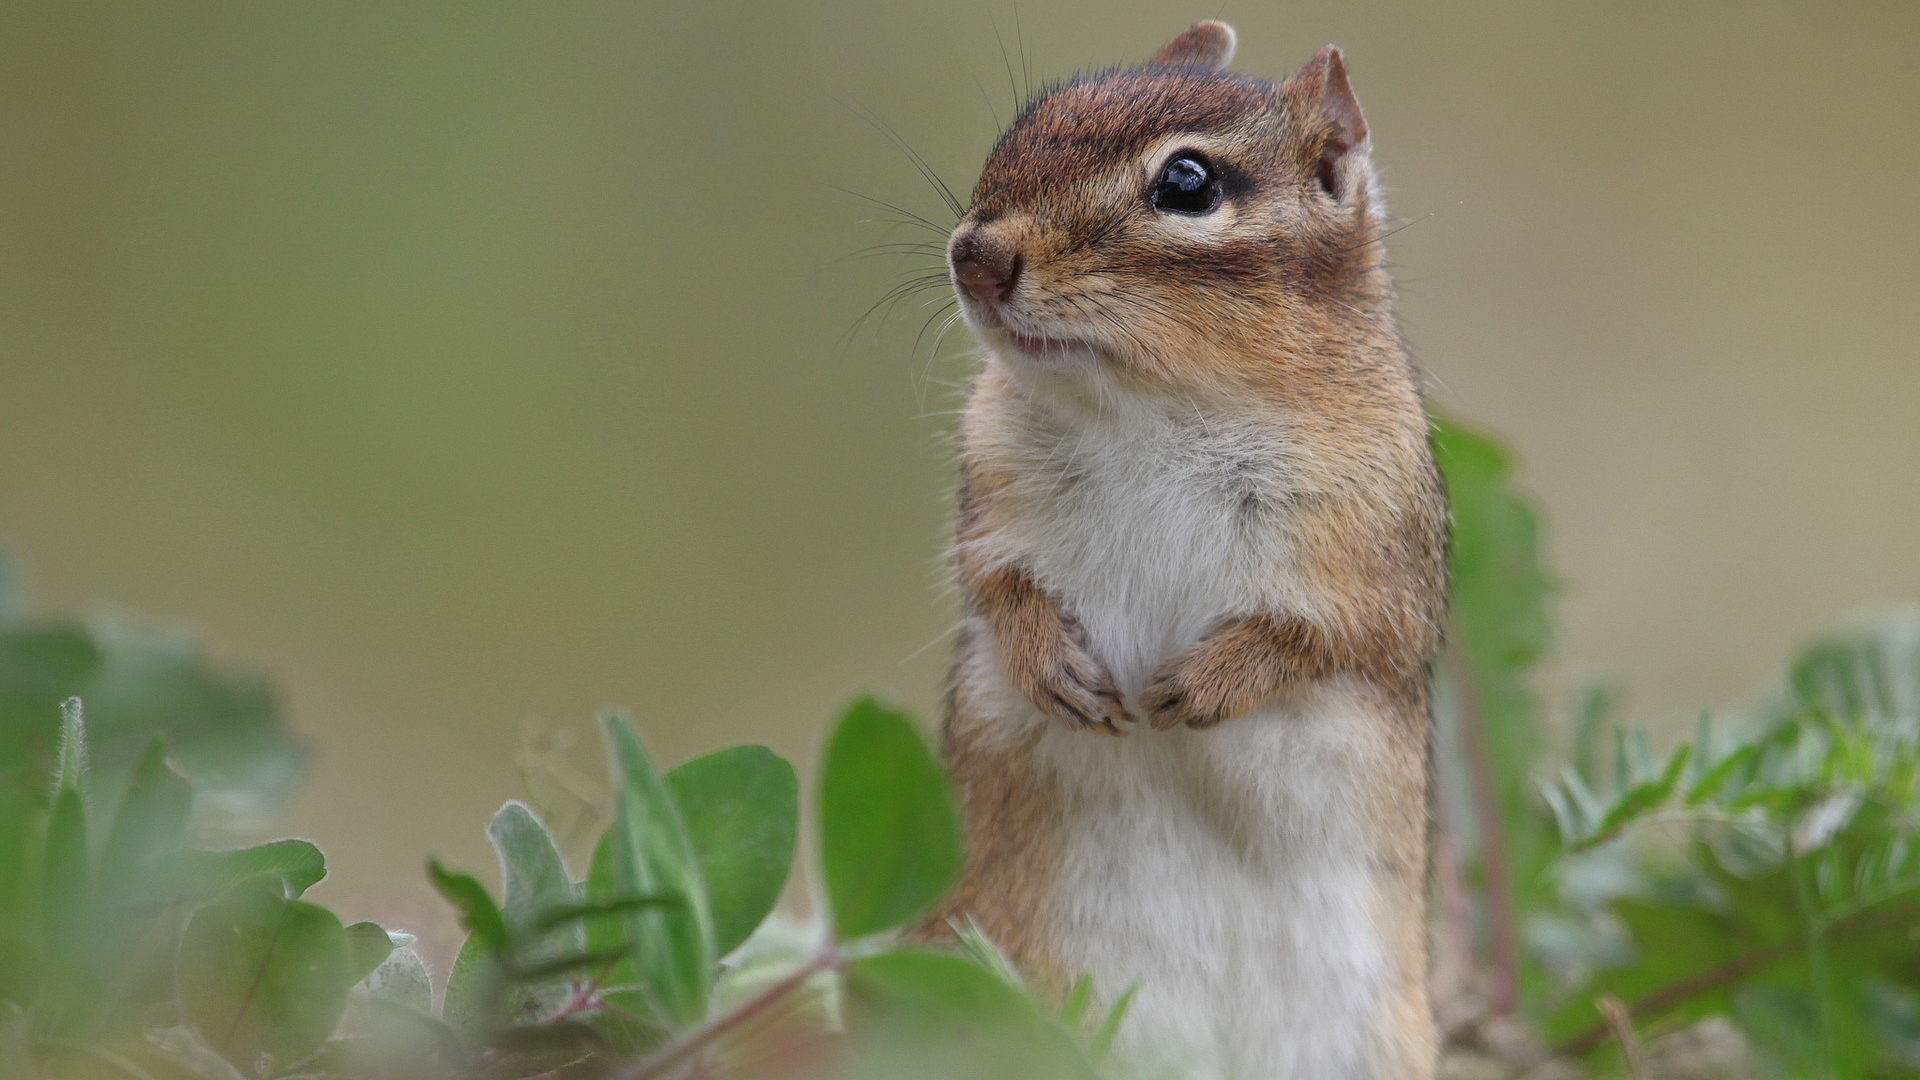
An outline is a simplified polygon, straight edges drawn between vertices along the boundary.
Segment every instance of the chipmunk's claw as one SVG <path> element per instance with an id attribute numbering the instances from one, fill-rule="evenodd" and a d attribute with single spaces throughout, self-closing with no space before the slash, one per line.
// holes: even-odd
<path id="1" fill-rule="evenodd" d="M 1056 662 L 1041 682 L 1035 701 L 1050 715 L 1075 727 L 1117 737 L 1127 734 L 1120 722 L 1133 722 L 1134 718 L 1124 704 L 1116 684 L 1104 665 L 1089 652 L 1086 632 L 1081 623 L 1070 615 L 1060 619 L 1064 639 Z"/>
<path id="2" fill-rule="evenodd" d="M 1061 623 L 1064 633 L 1053 662 L 1036 681 L 1032 697 L 1042 711 L 1074 727 L 1114 736 L 1127 734 L 1120 722 L 1132 722 L 1134 718 L 1124 704 L 1114 680 L 1103 664 L 1086 649 L 1084 632 L 1076 620 L 1066 619 Z"/>
<path id="3" fill-rule="evenodd" d="M 1036 699 L 1045 712 L 1076 727 L 1114 736 L 1126 734 L 1118 722 L 1134 720 L 1120 699 L 1117 687 L 1096 660 L 1084 652 L 1064 658 Z"/>
<path id="4" fill-rule="evenodd" d="M 1203 695 L 1190 683 L 1183 666 L 1170 666 L 1157 673 L 1153 681 L 1141 695 L 1141 706 L 1146 715 L 1146 721 L 1154 730 L 1165 731 L 1183 726 L 1197 731 L 1213 727 L 1226 718 L 1225 710 L 1205 703 Z"/>

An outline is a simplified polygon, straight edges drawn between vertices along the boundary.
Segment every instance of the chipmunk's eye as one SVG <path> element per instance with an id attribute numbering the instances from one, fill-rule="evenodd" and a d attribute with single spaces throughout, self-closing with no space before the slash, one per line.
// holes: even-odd
<path id="1" fill-rule="evenodd" d="M 1165 166 L 1151 193 L 1151 201 L 1157 209 L 1188 214 L 1201 214 L 1209 212 L 1219 204 L 1221 193 L 1221 181 L 1204 160 L 1196 155 L 1184 155 L 1173 160 Z"/>

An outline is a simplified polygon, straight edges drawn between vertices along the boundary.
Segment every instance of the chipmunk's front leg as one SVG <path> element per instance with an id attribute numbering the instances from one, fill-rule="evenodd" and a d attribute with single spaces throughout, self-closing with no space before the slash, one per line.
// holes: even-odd
<path id="1" fill-rule="evenodd" d="M 1025 573 L 1014 569 L 999 569 L 972 583 L 971 600 L 992 628 L 1009 683 L 1045 713 L 1073 726 L 1115 735 L 1122 733 L 1116 721 L 1132 719 L 1107 668 L 1089 652 L 1081 625 Z"/>
<path id="2" fill-rule="evenodd" d="M 1329 665 L 1326 634 L 1297 617 L 1270 614 L 1259 614 L 1236 619 L 1162 664 L 1140 699 L 1148 721 L 1157 731 L 1182 726 L 1201 730 L 1252 710 L 1282 689 L 1288 682 L 1322 673 Z"/>

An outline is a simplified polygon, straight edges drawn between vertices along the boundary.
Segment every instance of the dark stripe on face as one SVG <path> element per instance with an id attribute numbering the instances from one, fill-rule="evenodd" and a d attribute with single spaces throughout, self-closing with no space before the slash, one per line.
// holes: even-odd
<path id="1" fill-rule="evenodd" d="M 973 196 L 976 214 L 997 214 L 1005 205 L 1021 203 L 1043 195 L 1062 178 L 1102 175 L 1118 164 L 1132 163 L 1150 143 L 1174 133 L 1223 134 L 1272 108 L 1274 91 L 1269 84 L 1236 76 L 1187 70 L 1137 69 L 1098 74 L 1056 89 L 1033 102 L 1004 134 L 987 161 Z"/>

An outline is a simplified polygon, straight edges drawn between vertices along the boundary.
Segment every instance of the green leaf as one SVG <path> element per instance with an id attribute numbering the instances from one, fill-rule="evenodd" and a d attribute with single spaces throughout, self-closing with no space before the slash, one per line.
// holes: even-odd
<path id="1" fill-rule="evenodd" d="M 290 896 L 298 897 L 326 876 L 325 856 L 316 845 L 304 840 L 284 839 L 244 848 L 216 851 L 187 851 L 180 856 L 178 868 L 181 887 L 192 896 L 212 896 L 254 877 L 272 877 L 281 882 Z"/>
<path id="2" fill-rule="evenodd" d="M 613 916 L 648 908 L 683 905 L 683 901 L 676 897 L 637 896 L 633 897 L 617 897 L 604 901 L 588 903 L 559 905 L 543 910 L 534 925 L 537 930 L 545 931 L 571 923 L 581 923 L 604 916 Z"/>
<path id="3" fill-rule="evenodd" d="M 1025 981 L 1005 952 L 989 937 L 972 916 L 968 916 L 964 922 L 949 922 L 956 948 L 959 954 L 998 976 L 1012 986 L 1025 989 Z M 1062 1022 L 1071 1028 L 1077 1026 L 1078 1018 L 1069 1019 L 1069 1014 L 1073 1007 L 1076 991 L 1090 996 L 1092 989 L 1091 977 L 1083 974 L 1069 991 L 1061 1013 Z"/>
<path id="4" fill-rule="evenodd" d="M 480 1039 L 495 1025 L 495 1015 L 507 975 L 503 956 L 484 942 L 478 934 L 469 933 L 458 953 L 450 971 L 443 1009 L 446 1021 L 470 1039 Z"/>
<path id="5" fill-rule="evenodd" d="M 923 913 L 939 899 L 959 868 L 957 816 L 942 771 L 911 720 L 869 697 L 859 700 L 845 712 L 825 751 L 818 795 L 822 871 L 836 933 L 849 939 L 900 927 Z"/>
<path id="6" fill-rule="evenodd" d="M 380 965 L 365 978 L 368 995 L 375 1000 L 391 1002 L 431 1016 L 432 1009 L 432 980 L 428 969 L 413 947 L 402 946 L 394 949 Z"/>
<path id="7" fill-rule="evenodd" d="M 297 1062 L 325 1042 L 340 1019 L 350 986 L 357 980 L 348 936 L 338 919 L 325 909 L 286 897 L 276 881 L 259 877 L 244 883 L 194 914 L 182 936 L 176 971 L 177 991 L 185 1018 L 224 1059 L 252 1067 L 263 1058 L 282 1067 Z"/>
<path id="8" fill-rule="evenodd" d="M 1443 731 L 1453 731 L 1461 743 L 1468 723 L 1479 726 L 1484 768 L 1439 771 L 1439 775 L 1485 776 L 1503 827 L 1510 907 L 1523 913 L 1554 903 L 1553 876 L 1546 871 L 1560 850 L 1550 822 L 1536 807 L 1536 772 L 1544 756 L 1546 726 L 1535 674 L 1553 642 L 1549 603 L 1557 587 L 1548 568 L 1538 511 L 1516 484 L 1511 453 L 1495 439 L 1447 418 L 1434 424 L 1433 450 L 1447 489 L 1453 523 L 1449 552 L 1450 588 L 1449 663 L 1442 666 L 1434 704 Z M 1552 992 L 1546 974 L 1523 953 L 1520 980 L 1529 997 Z"/>
<path id="9" fill-rule="evenodd" d="M 1085 1018 L 1092 992 L 1092 980 L 1090 975 L 1082 973 L 1071 984 L 1058 1012 L 1060 1023 L 1070 1031 L 1079 1030 Z"/>
<path id="10" fill-rule="evenodd" d="M 1762 749 L 1760 744 L 1750 743 L 1738 747 L 1710 766 L 1706 767 L 1688 788 L 1684 796 L 1684 802 L 1689 806 L 1698 806 L 1707 801 L 1721 796 L 1722 789 L 1739 770 L 1750 766 L 1758 757 Z"/>
<path id="11" fill-rule="evenodd" d="M 198 790 L 236 793 L 267 807 L 289 790 L 304 756 L 280 724 L 275 697 L 259 679 L 213 668 L 189 636 L 144 628 L 111 619 L 90 619 L 86 627 L 101 656 L 101 667 L 79 693 L 86 698 L 96 753 L 102 760 L 127 760 L 157 734 L 165 737 L 176 764 Z"/>
<path id="12" fill-rule="evenodd" d="M 603 721 L 615 768 L 616 795 L 614 819 L 603 837 L 604 861 L 589 878 L 589 901 L 603 902 L 621 897 L 656 896 L 676 898 L 678 904 L 631 911 L 619 920 L 633 954 L 634 970 L 658 1004 L 659 1019 L 671 1025 L 689 1024 L 704 1016 L 717 953 L 706 889 L 692 847 L 674 801 L 636 737 L 622 718 L 608 715 Z M 589 947 L 598 949 L 590 923 Z"/>
<path id="13" fill-rule="evenodd" d="M 573 907 L 578 893 L 555 842 L 543 823 L 523 803 L 509 802 L 498 811 L 487 829 L 501 866 L 504 898 L 501 912 L 513 939 L 511 963 L 505 971 L 511 980 L 524 984 L 548 980 L 548 985 L 525 987 L 514 992 L 515 1012 L 547 1012 L 564 1004 L 571 990 L 555 978 L 571 969 L 549 963 L 559 956 L 577 955 L 585 946 L 583 927 L 577 922 L 543 926 L 548 911 Z"/>
<path id="14" fill-rule="evenodd" d="M 610 970 L 617 962 L 629 956 L 629 949 L 623 945 L 603 950 L 565 954 L 519 966 L 514 973 L 514 980 L 521 982 L 536 982 L 560 975 L 578 973 L 584 975 Z"/>
<path id="15" fill-rule="evenodd" d="M 1125 991 L 1111 1004 L 1088 1045 L 1088 1054 L 1096 1064 L 1104 1061 L 1133 1002 L 1138 988 L 1136 983 Z"/>
<path id="16" fill-rule="evenodd" d="M 148 1043 L 183 1068 L 188 1076 L 196 1080 L 244 1080 L 247 1076 L 210 1048 L 197 1031 L 187 1027 L 173 1027 L 148 1032 Z"/>
<path id="17" fill-rule="evenodd" d="M 741 746 L 722 750 L 685 763 L 668 773 L 664 782 L 675 800 L 705 881 L 713 916 L 716 954 L 725 956 L 746 939 L 775 907 L 793 862 L 798 816 L 798 785 L 792 766 L 764 746 Z"/>
<path id="18" fill-rule="evenodd" d="M 1577 851 L 1594 846 L 1612 838 L 1629 825 L 1664 805 L 1675 789 L 1691 753 L 1691 746 L 1683 744 L 1674 751 L 1661 773 L 1656 777 L 1634 784 L 1623 792 L 1608 810 L 1591 835 L 1569 849 Z"/>
<path id="19" fill-rule="evenodd" d="M 497 1075 L 521 1077 L 545 1076 L 563 1073 L 566 1067 L 605 1045 L 607 1040 L 591 1025 L 576 1019 L 562 1019 L 509 1026 L 493 1034 L 490 1057 L 496 1060 L 495 1071 Z"/>
<path id="20" fill-rule="evenodd" d="M 426 983 L 418 982 L 404 994 L 370 993 L 362 1007 L 355 1010 L 351 1022 L 354 1035 L 328 1041 L 318 1052 L 294 1066 L 292 1076 L 283 1075 L 279 1080 L 447 1080 L 485 1077 L 502 1080 L 519 1074 L 479 1064 L 461 1034 L 420 1006 Z M 411 963 L 422 980 L 426 970 L 414 956 Z M 395 952 L 395 960 L 412 951 L 403 948 Z"/>
<path id="21" fill-rule="evenodd" d="M 461 923 L 487 950 L 505 957 L 511 957 L 512 936 L 500 910 L 486 890 L 472 875 L 447 870 L 436 860 L 429 860 L 429 879 L 435 888 L 458 911 Z"/>
<path id="22" fill-rule="evenodd" d="M 7 944 L 11 936 L 33 936 L 37 929 L 41 904 L 40 877 L 35 868 L 41 854 L 44 824 L 37 783 L 30 789 L 0 782 L 0 866 L 9 869 L 0 875 L 0 1000 L 8 1000 L 8 989 L 20 985 L 23 979 L 15 964 L 4 962 L 15 956 L 15 950 Z"/>
<path id="23" fill-rule="evenodd" d="M 610 1055 L 625 1058 L 635 1058 L 651 1053 L 664 1045 L 673 1033 L 647 1017 L 653 1007 L 643 992 L 635 989 L 607 989 L 600 995 L 607 1008 L 595 1021 L 598 1031 L 608 1039 Z M 610 986 L 618 984 L 618 971 L 604 981 Z"/>
<path id="24" fill-rule="evenodd" d="M 192 787 L 166 764 L 164 745 L 156 738 L 137 763 L 113 819 L 100 860 L 101 876 L 116 899 L 126 899 L 146 893 L 145 882 L 176 857 L 184 843 L 193 800 Z"/>
<path id="25" fill-rule="evenodd" d="M 57 792 L 47 827 L 40 880 L 39 969 L 42 975 L 41 1002 L 35 1017 L 37 1028 L 73 1038 L 84 1025 L 96 998 L 97 944 L 93 934 L 93 900 L 90 880 L 86 806 L 80 789 L 63 784 Z"/>
<path id="26" fill-rule="evenodd" d="M 42 874 L 41 914 L 43 931 L 51 954 L 56 958 L 84 948 L 90 876 L 85 803 L 81 790 L 63 783 L 58 792 L 48 821 Z"/>
<path id="27" fill-rule="evenodd" d="M 576 903 L 576 891 L 561 854 L 550 833 L 529 808 L 518 802 L 508 802 L 496 813 L 487 831 L 501 863 L 504 899 L 503 914 L 506 922 L 517 934 L 526 935 L 539 929 L 544 912 Z M 559 934 L 563 943 L 578 950 L 585 943 L 577 925 Z"/>
<path id="28" fill-rule="evenodd" d="M 1913 989 L 1875 981 L 1863 987 L 1866 1018 L 1891 1060 L 1910 1070 L 1920 1070 L 1920 998 Z"/>
<path id="29" fill-rule="evenodd" d="M 169 941 L 177 926 L 168 914 L 165 876 L 179 860 L 192 800 L 191 789 L 167 768 L 160 746 L 155 741 L 137 765 L 119 804 L 91 875 L 87 874 L 83 839 L 77 838 L 67 857 L 77 861 L 70 871 L 91 879 L 83 887 L 69 878 L 63 886 L 58 877 L 47 877 L 46 882 L 72 894 L 66 899 L 49 898 L 50 909 L 61 912 L 48 924 L 49 1002 L 58 997 L 63 1007 L 43 1004 L 42 1016 L 59 1015 L 63 1036 L 84 1041 L 93 1037 L 98 1022 L 114 1013 L 128 993 L 145 998 L 164 996 L 166 963 L 156 941 Z M 56 829 L 50 856 L 67 845 Z M 62 795 L 62 804 L 79 796 Z"/>
<path id="30" fill-rule="evenodd" d="M 392 939 L 386 930 L 378 924 L 370 921 L 362 921 L 345 927 L 349 948 L 351 984 L 359 982 L 368 977 L 386 961 L 394 951 Z"/>
<path id="31" fill-rule="evenodd" d="M 1042 1013 L 1026 995 L 976 964 L 951 954 L 901 949 L 852 960 L 845 967 L 851 1031 L 858 1038 L 874 1039 L 889 1051 L 914 1053 L 913 1061 L 896 1063 L 899 1075 L 921 1074 L 922 1068 L 937 1067 L 942 1075 L 1031 1077 L 1052 1080 L 1093 1079 L 1098 1074 L 1065 1029 Z M 951 1073 L 954 1061 L 965 1061 L 965 1073 Z"/>
<path id="32" fill-rule="evenodd" d="M 249 805 L 266 808 L 292 785 L 301 755 L 279 724 L 273 699 L 260 682 L 211 668 L 191 641 L 179 635 L 143 630 L 113 619 L 93 619 L 83 624 L 68 620 L 0 620 L 0 782 L 18 782 L 45 775 L 56 763 L 61 701 L 77 696 L 85 700 L 90 753 L 103 790 L 113 790 L 156 736 L 165 737 L 177 769 L 201 788 L 235 796 Z"/>
<path id="33" fill-rule="evenodd" d="M 62 701 L 87 688 L 103 659 L 87 632 L 72 625 L 38 625 L 12 622 L 0 627 L 0 782 L 22 786 L 42 784 L 49 774 L 57 774 L 62 722 Z"/>
<path id="34" fill-rule="evenodd" d="M 589 952 L 604 952 L 615 949 L 626 949 L 630 957 L 615 964 L 604 983 L 631 987 L 639 983 L 640 977 L 633 956 L 637 954 L 639 937 L 646 929 L 629 917 L 647 907 L 657 906 L 663 900 L 680 904 L 680 898 L 622 896 L 614 844 L 620 842 L 620 831 L 611 824 L 603 833 L 593 852 L 585 892 L 590 899 L 581 915 Z M 651 1002 L 642 1002 L 638 1009 L 631 1010 L 638 1014 L 654 1012 Z M 649 1019 L 648 1024 L 658 1030 L 659 1026 Z"/>

